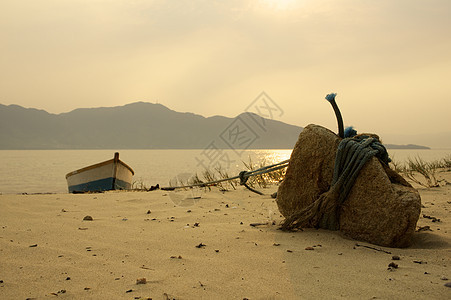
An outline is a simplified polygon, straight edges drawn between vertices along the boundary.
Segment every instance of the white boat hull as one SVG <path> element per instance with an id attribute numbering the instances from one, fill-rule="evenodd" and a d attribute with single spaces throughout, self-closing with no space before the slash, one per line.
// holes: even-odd
<path id="1" fill-rule="evenodd" d="M 107 161 L 80 169 L 67 174 L 66 177 L 68 185 L 68 189 L 70 193 L 95 192 L 110 190 L 127 190 L 131 188 L 134 171 L 126 164 L 119 160 L 119 155 L 115 153 L 115 158 Z"/>

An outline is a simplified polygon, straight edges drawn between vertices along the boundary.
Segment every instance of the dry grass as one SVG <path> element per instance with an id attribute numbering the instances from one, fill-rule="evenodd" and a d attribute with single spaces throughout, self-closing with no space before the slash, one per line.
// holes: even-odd
<path id="1" fill-rule="evenodd" d="M 133 181 L 132 185 L 131 190 L 138 191 L 147 191 L 149 189 L 145 183 L 143 182 L 142 178 L 140 178 L 138 179 Z"/>
<path id="2" fill-rule="evenodd" d="M 448 171 L 450 171 L 451 169 L 451 154 L 445 157 L 441 160 L 441 167 L 447 170 Z"/>
<path id="3" fill-rule="evenodd" d="M 439 181 L 437 180 L 436 173 L 440 166 L 440 162 L 425 162 L 421 157 L 416 157 L 413 159 L 409 157 L 401 173 L 401 174 L 406 176 L 410 180 L 420 185 L 428 188 L 433 187 L 439 187 Z"/>
<path id="4" fill-rule="evenodd" d="M 436 187 L 440 186 L 441 180 L 437 179 L 437 174 L 442 171 L 451 171 L 451 154 L 446 157 L 436 161 L 428 162 L 419 157 L 412 158 L 408 158 L 406 162 L 402 163 L 393 159 L 389 166 L 394 170 L 410 181 L 421 186 L 428 188 Z M 208 169 L 204 170 L 200 176 L 197 173 L 188 179 L 184 180 L 177 179 L 169 183 L 171 187 L 197 184 L 202 188 L 211 190 L 212 185 L 218 188 L 222 191 L 235 190 L 240 183 L 239 179 L 230 180 L 210 185 L 205 184 L 209 182 L 229 178 L 238 174 L 231 175 L 225 170 L 220 167 L 217 167 L 212 170 Z M 253 188 L 266 188 L 271 185 L 278 184 L 284 179 L 286 171 L 286 167 L 269 173 L 249 177 L 247 184 Z M 241 161 L 247 171 L 252 171 L 267 166 L 266 161 L 263 160 L 257 164 L 249 157 L 248 161 Z M 133 189 L 138 190 L 143 190 L 147 188 L 142 181 L 137 181 L 133 183 Z"/>
<path id="5" fill-rule="evenodd" d="M 229 180 L 213 184 L 208 184 L 206 183 L 234 177 L 238 174 L 230 174 L 220 166 L 211 169 L 205 169 L 200 176 L 196 173 L 195 175 L 184 181 L 176 178 L 169 183 L 171 187 L 182 186 L 197 185 L 202 188 L 211 190 L 212 186 L 219 188 L 221 191 L 236 190 L 236 187 L 240 185 L 240 180 L 238 179 Z M 251 187 L 256 187 L 265 188 L 271 185 L 280 183 L 284 177 L 286 168 L 267 173 L 249 177 L 248 181 L 246 183 Z M 266 162 L 264 160 L 258 164 L 255 164 L 250 157 L 248 162 L 243 162 L 244 167 L 249 171 L 253 171 L 266 166 Z"/>
<path id="6" fill-rule="evenodd" d="M 275 171 L 250 177 L 247 183 L 250 187 L 254 187 L 257 185 L 261 188 L 265 188 L 271 185 L 280 183 L 285 176 L 286 168 L 284 168 Z M 246 167 L 248 171 L 253 171 L 267 166 L 266 161 L 262 160 L 258 165 L 255 165 L 249 156 L 249 162 L 243 162 L 244 166 Z"/>

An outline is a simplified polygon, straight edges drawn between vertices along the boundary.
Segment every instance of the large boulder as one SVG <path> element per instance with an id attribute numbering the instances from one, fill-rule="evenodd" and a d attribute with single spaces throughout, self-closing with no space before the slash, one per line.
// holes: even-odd
<path id="1" fill-rule="evenodd" d="M 347 236 L 357 240 L 369 242 L 378 245 L 392 247 L 407 247 L 410 243 L 421 211 L 421 200 L 418 192 L 399 175 L 373 156 L 361 170 L 348 196 L 342 205 L 338 208 L 340 231 Z M 336 151 L 341 139 L 333 132 L 323 127 L 316 125 L 308 125 L 301 133 L 292 153 L 285 177 L 279 188 L 276 201 L 281 213 L 287 218 L 306 208 L 329 191 L 333 175 Z"/>

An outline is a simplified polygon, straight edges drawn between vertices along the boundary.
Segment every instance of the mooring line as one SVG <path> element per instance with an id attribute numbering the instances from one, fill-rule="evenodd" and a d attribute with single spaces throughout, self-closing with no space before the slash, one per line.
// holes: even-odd
<path id="1" fill-rule="evenodd" d="M 258 194 L 262 195 L 264 194 L 252 188 L 247 185 L 247 180 L 252 176 L 262 175 L 263 174 L 268 173 L 282 169 L 288 166 L 289 160 L 290 159 L 271 165 L 260 168 L 256 170 L 248 171 L 241 171 L 238 175 L 233 177 L 216 180 L 208 182 L 204 182 L 187 185 L 164 187 L 159 188 L 162 190 L 169 190 L 169 191 L 182 188 L 202 187 L 206 187 L 210 186 L 215 185 L 222 182 L 240 179 L 240 185 L 243 185 L 250 190 Z"/>

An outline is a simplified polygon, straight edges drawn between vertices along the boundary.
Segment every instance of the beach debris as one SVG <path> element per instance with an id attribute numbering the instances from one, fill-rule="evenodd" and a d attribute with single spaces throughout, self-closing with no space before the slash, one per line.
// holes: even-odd
<path id="1" fill-rule="evenodd" d="M 87 291 L 91 289 L 90 287 L 85 287 L 84 290 Z"/>
<path id="2" fill-rule="evenodd" d="M 149 210 L 145 213 L 147 214 L 151 214 L 151 211 Z"/>
<path id="3" fill-rule="evenodd" d="M 415 260 L 412 262 L 419 264 L 427 264 L 427 262 L 420 260 Z"/>
<path id="4" fill-rule="evenodd" d="M 136 281 L 137 286 L 139 284 L 146 284 L 147 282 L 146 278 L 144 276 L 143 278 L 138 278 Z"/>
<path id="5" fill-rule="evenodd" d="M 156 190 L 160 188 L 159 184 L 154 185 L 156 186 L 151 186 L 148 190 L 148 191 L 152 191 Z"/>
<path id="6" fill-rule="evenodd" d="M 131 289 L 128 290 L 124 293 L 130 293 L 134 291 Z"/>
<path id="7" fill-rule="evenodd" d="M 221 251 L 219 249 L 215 249 L 215 252 L 218 253 Z"/>
<path id="8" fill-rule="evenodd" d="M 277 192 L 273 192 L 275 193 L 271 194 L 271 198 L 276 199 L 277 197 Z"/>
<path id="9" fill-rule="evenodd" d="M 431 219 L 433 223 L 434 222 L 440 222 L 440 219 L 439 219 L 435 217 L 424 214 L 423 213 L 423 218 L 427 219 Z"/>
<path id="10" fill-rule="evenodd" d="M 314 247 L 309 247 L 311 246 L 307 247 L 306 246 L 305 250 L 315 250 Z"/>
<path id="11" fill-rule="evenodd" d="M 61 211 L 62 212 L 66 212 L 68 211 L 63 208 Z"/>
<path id="12" fill-rule="evenodd" d="M 370 246 L 365 245 L 361 245 L 357 243 L 354 245 L 357 247 L 362 247 L 370 249 L 381 252 L 383 252 L 388 254 L 392 254 L 392 253 L 383 249 Z"/>
<path id="13" fill-rule="evenodd" d="M 427 231 L 431 231 L 433 230 L 429 227 L 431 226 L 421 226 L 423 227 L 419 227 L 416 231 L 417 232 Z"/>
<path id="14" fill-rule="evenodd" d="M 350 142 L 351 139 L 342 139 L 333 132 L 323 127 L 311 124 L 305 127 L 301 133 L 291 155 L 285 178 L 279 186 L 276 202 L 280 211 L 285 218 L 282 229 L 288 230 L 305 227 L 316 227 L 333 230 L 339 230 L 345 235 L 354 239 L 388 247 L 405 247 L 410 245 L 421 210 L 421 199 L 419 193 L 404 178 L 375 157 L 371 157 L 355 176 L 355 180 L 352 185 L 351 180 L 341 175 L 345 169 L 340 170 L 335 173 L 334 167 L 338 148 L 342 141 Z M 384 147 L 378 141 L 377 135 L 367 133 L 368 139 L 364 138 L 362 133 L 361 140 L 353 138 L 356 143 L 356 149 L 366 149 L 376 147 Z M 335 186 L 339 184 L 350 192 L 344 198 L 340 198 L 341 189 Z M 332 183 L 335 175 L 342 179 Z M 377 150 L 369 150 L 368 154 Z M 341 147 L 347 147 L 346 143 Z"/>
<path id="15" fill-rule="evenodd" d="M 280 246 L 280 243 L 273 243 L 273 246 Z"/>
<path id="16" fill-rule="evenodd" d="M 164 299 L 165 300 L 176 300 L 176 298 L 166 293 L 163 293 Z"/>
<path id="17" fill-rule="evenodd" d="M 0 280 L 0 284 L 3 284 L 5 282 L 2 280 Z"/>
<path id="18" fill-rule="evenodd" d="M 174 259 L 182 259 L 182 256 L 180 255 L 178 256 L 172 256 L 169 258 Z"/>
<path id="19" fill-rule="evenodd" d="M 446 287 L 450 287 L 451 289 L 451 282 L 448 282 L 443 285 Z"/>
<path id="20" fill-rule="evenodd" d="M 35 244 L 33 244 L 28 247 L 37 247 L 39 245 Z"/>
<path id="21" fill-rule="evenodd" d="M 79 227 L 78 230 L 88 230 L 88 228 L 84 227 Z"/>
<path id="22" fill-rule="evenodd" d="M 445 281 L 449 279 L 447 277 L 443 275 L 443 276 L 440 277 L 440 279 Z M 1 283 L 1 282 L 0 281 L 0 283 Z"/>
<path id="23" fill-rule="evenodd" d="M 206 246 L 206 245 L 201 242 L 201 243 L 195 246 L 197 248 L 202 248 Z"/>
<path id="24" fill-rule="evenodd" d="M 164 191 L 174 191 L 175 189 L 175 187 L 161 187 L 160 189 Z"/>
<path id="25" fill-rule="evenodd" d="M 89 215 L 88 215 L 84 217 L 83 220 L 84 221 L 93 221 L 93 217 Z"/>
<path id="26" fill-rule="evenodd" d="M 393 262 L 391 262 L 388 266 L 388 270 L 392 270 L 391 271 L 398 268 L 398 264 L 397 264 Z"/>
<path id="27" fill-rule="evenodd" d="M 393 255 L 392 258 L 392 260 L 400 260 L 400 257 L 397 255 Z"/>
<path id="28" fill-rule="evenodd" d="M 66 292 L 66 290 L 64 289 L 60 290 L 59 291 L 55 293 L 53 292 L 49 294 L 56 296 L 59 296 L 59 294 L 65 294 Z"/>
<path id="29" fill-rule="evenodd" d="M 66 281 L 71 280 L 71 277 L 66 277 L 65 281 L 66 279 Z"/>
<path id="30" fill-rule="evenodd" d="M 264 225 L 268 225 L 268 222 L 263 222 L 265 223 L 250 223 L 249 225 L 253 227 L 261 226 Z"/>

